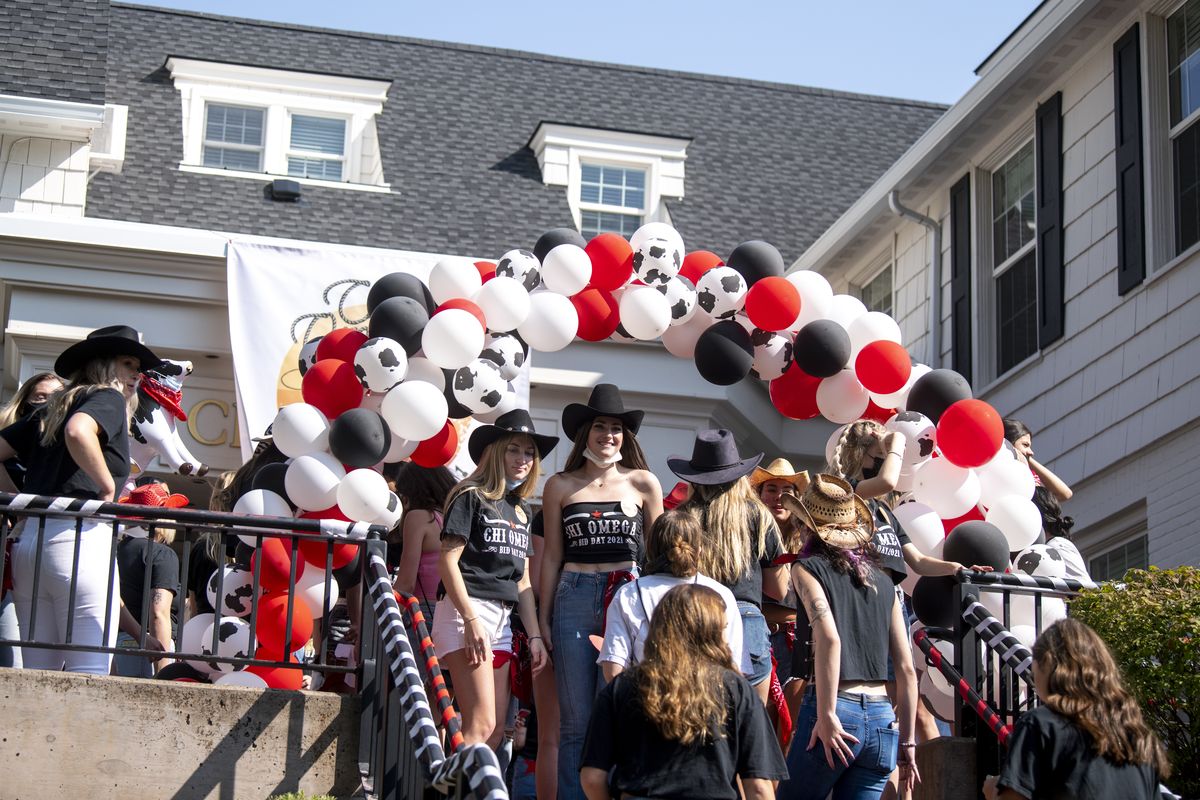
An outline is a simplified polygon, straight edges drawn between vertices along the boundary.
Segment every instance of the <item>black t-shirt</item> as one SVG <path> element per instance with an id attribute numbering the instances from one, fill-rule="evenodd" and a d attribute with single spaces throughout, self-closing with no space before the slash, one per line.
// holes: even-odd
<path id="1" fill-rule="evenodd" d="M 1156 774 L 1150 765 L 1118 765 L 1096 754 L 1088 734 L 1064 717 L 1044 705 L 1022 715 L 1015 725 L 1009 740 L 1007 758 L 999 773 L 998 786 L 1010 788 L 1033 800 L 1138 800 L 1158 797 Z"/>
<path id="2" fill-rule="evenodd" d="M 838 572 L 828 560 L 820 556 L 813 556 L 798 561 L 820 584 L 826 597 L 841 640 L 839 680 L 844 681 L 887 681 L 887 663 L 889 652 L 891 617 L 896 597 L 884 574 L 873 567 L 874 585 L 857 586 L 850 575 Z M 797 614 L 807 623 L 807 611 L 802 607 Z"/>
<path id="3" fill-rule="evenodd" d="M 762 557 L 735 581 L 725 584 L 731 591 L 737 601 L 751 603 L 760 609 L 763 598 L 762 587 L 762 569 L 773 566 L 776 560 L 785 554 L 778 528 L 773 519 L 766 518 L 768 528 L 765 539 L 765 551 Z M 757 509 L 748 510 L 750 530 L 756 531 L 760 521 Z"/>
<path id="4" fill-rule="evenodd" d="M 528 504 L 512 492 L 497 501 L 488 500 L 475 490 L 467 490 L 458 495 L 448 509 L 443 525 L 442 538 L 453 537 L 466 540 L 465 548 L 459 560 L 459 568 L 470 598 L 516 603 L 518 594 L 517 582 L 523 576 L 530 547 L 529 521 L 531 516 Z"/>
<path id="5" fill-rule="evenodd" d="M 736 777 L 776 780 L 785 780 L 789 773 L 762 704 L 746 679 L 732 671 L 723 673 L 727 716 L 722 737 L 687 746 L 665 739 L 646 717 L 633 680 L 624 672 L 600 692 L 591 712 L 581 765 L 610 772 L 610 790 L 640 797 L 722 800 L 740 798 Z"/>
<path id="6" fill-rule="evenodd" d="M 23 491 L 33 494 L 97 499 L 100 490 L 88 475 L 78 467 L 67 450 L 64 433 L 60 430 L 53 444 L 47 447 L 40 446 L 40 421 L 45 413 L 41 410 L 14 423 L 0 432 L 0 436 L 15 450 L 26 471 Z M 128 434 L 129 424 L 124 396 L 118 391 L 107 387 L 89 393 L 75 404 L 67 414 L 68 421 L 75 413 L 84 413 L 93 418 L 99 427 L 98 435 L 105 463 L 118 490 L 125 482 L 130 472 Z"/>
<path id="7" fill-rule="evenodd" d="M 149 617 L 142 621 L 142 614 L 146 569 L 150 571 L 150 590 L 164 589 L 172 593 L 171 612 L 172 625 L 177 624 L 177 607 L 174 601 L 179 589 L 179 564 L 177 554 L 167 545 L 147 539 L 137 539 L 127 537 L 118 544 L 117 558 L 119 570 L 121 599 L 132 615 L 141 622 L 149 622 Z M 152 606 L 148 606 L 148 615 L 152 615 Z"/>
<path id="8" fill-rule="evenodd" d="M 207 592 L 210 579 L 218 567 L 217 563 L 209 555 L 206 541 L 202 539 L 192 544 L 188 561 L 188 572 L 187 581 L 188 589 L 195 596 L 196 613 L 213 613 L 215 610 L 209 601 Z"/>
<path id="9" fill-rule="evenodd" d="M 907 569 L 902 550 L 903 546 L 909 544 L 910 540 L 900 523 L 886 503 L 873 499 L 868 502 L 873 515 L 874 529 L 872 544 L 880 557 L 880 567 L 890 575 L 894 584 L 900 584 L 907 576 Z"/>

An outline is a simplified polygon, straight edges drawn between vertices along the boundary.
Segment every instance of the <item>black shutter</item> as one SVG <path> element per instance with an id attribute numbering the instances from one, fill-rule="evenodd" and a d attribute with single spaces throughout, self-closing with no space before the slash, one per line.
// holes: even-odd
<path id="1" fill-rule="evenodd" d="M 1038 344 L 1041 349 L 1062 337 L 1064 330 L 1064 282 L 1062 188 L 1063 156 L 1062 151 L 1062 121 L 1061 112 L 1062 96 L 1060 91 L 1037 107 L 1035 122 L 1036 204 L 1038 296 Z"/>
<path id="2" fill-rule="evenodd" d="M 953 369 L 971 382 L 972 375 L 971 256 L 970 178 L 969 172 L 950 188 L 950 214 L 951 236 L 950 258 L 951 272 L 951 361 Z"/>
<path id="3" fill-rule="evenodd" d="M 1115 128 L 1118 219 L 1118 293 L 1124 295 L 1141 284 L 1145 276 L 1144 194 L 1142 164 L 1142 128 L 1139 26 L 1135 23 L 1114 45 Z"/>

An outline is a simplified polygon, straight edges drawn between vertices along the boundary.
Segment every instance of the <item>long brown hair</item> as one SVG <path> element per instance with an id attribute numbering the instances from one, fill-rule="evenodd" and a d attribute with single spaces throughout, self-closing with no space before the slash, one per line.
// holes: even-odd
<path id="1" fill-rule="evenodd" d="M 727 719 L 726 699 L 723 678 L 724 671 L 735 669 L 729 647 L 725 639 L 726 605 L 714 589 L 696 584 L 684 584 L 670 589 L 655 608 L 650 623 L 643 660 L 629 671 L 645 715 L 665 739 L 688 745 L 721 736 Z"/>
<path id="2" fill-rule="evenodd" d="M 620 449 L 621 459 L 618 464 L 629 469 L 649 470 L 648 463 L 634 433 L 622 423 L 622 444 Z M 569 454 L 562 472 L 567 473 L 580 469 L 586 462 L 583 455 L 594 419 L 581 426 L 574 439 L 572 449 Z"/>
<path id="3" fill-rule="evenodd" d="M 0 411 L 0 428 L 7 427 L 35 410 L 28 400 L 42 381 L 53 380 L 59 383 L 61 388 L 64 382 L 55 372 L 40 372 L 33 375 L 20 385 L 17 391 L 5 406 Z"/>
<path id="4" fill-rule="evenodd" d="M 661 514 L 651 527 L 645 538 L 646 558 L 645 574 L 668 573 L 677 578 L 693 577 L 698 571 L 698 560 L 702 545 L 703 532 L 698 519 L 692 513 L 676 509 Z"/>
<path id="5" fill-rule="evenodd" d="M 473 472 L 453 487 L 446 498 L 444 512 L 447 513 L 454 500 L 466 491 L 474 491 L 490 501 L 498 500 L 508 493 L 504 460 L 506 449 L 509 443 L 521 438 L 529 439 L 526 433 L 505 433 L 486 447 L 478 464 Z M 530 471 L 526 479 L 513 490 L 521 498 L 528 498 L 535 492 L 540 473 L 540 457 L 535 453 Z"/>
<path id="6" fill-rule="evenodd" d="M 67 385 L 48 399 L 40 433 L 40 443 L 44 446 L 52 445 L 64 427 L 70 412 L 77 402 L 87 395 L 105 388 L 112 388 L 123 394 L 123 386 L 117 372 L 117 363 L 120 356 L 104 358 L 94 358 L 76 371 Z M 138 398 L 136 393 L 126 400 L 127 423 L 137 406 Z"/>
<path id="7" fill-rule="evenodd" d="M 1145 764 L 1151 766 L 1160 778 L 1168 778 L 1170 770 L 1163 745 L 1145 721 L 1140 706 L 1123 683 L 1119 669 L 1105 643 L 1095 631 L 1077 619 L 1065 618 L 1048 627 L 1035 642 L 1032 653 L 1038 669 L 1043 675 L 1047 691 L 1041 701 L 1052 710 L 1073 722 L 1089 735 L 1096 753 L 1118 764 Z"/>
<path id="8" fill-rule="evenodd" d="M 715 485 L 694 484 L 692 495 L 679 509 L 697 514 L 707 535 L 706 546 L 702 549 L 698 563 L 700 572 L 724 584 L 732 584 L 749 571 L 765 555 L 768 536 L 778 538 L 779 534 L 769 511 L 753 491 L 747 478 L 742 477 L 732 482 Z"/>

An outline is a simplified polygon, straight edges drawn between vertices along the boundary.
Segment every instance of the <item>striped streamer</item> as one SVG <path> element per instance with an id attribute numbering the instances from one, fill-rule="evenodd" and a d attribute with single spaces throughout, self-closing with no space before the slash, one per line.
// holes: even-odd
<path id="1" fill-rule="evenodd" d="M 971 707 L 996 735 L 1001 745 L 1006 745 L 1012 726 L 1006 725 L 988 703 L 974 690 L 957 670 L 943 658 L 942 653 L 935 647 L 924 629 L 919 629 L 913 635 L 913 640 L 925 655 L 928 663 L 937 668 L 950 684 L 955 687 L 957 692 L 964 703 Z"/>
<path id="2" fill-rule="evenodd" d="M 1020 642 L 1011 632 L 1004 628 L 1000 620 L 990 614 L 982 604 L 968 597 L 964 599 L 963 619 L 973 627 L 980 639 L 1008 665 L 1032 689 L 1034 685 L 1031 671 L 1032 659 L 1031 651 Z"/>
<path id="3" fill-rule="evenodd" d="M 1050 590 L 1065 594 L 1073 594 L 1087 588 L 1094 588 L 1094 584 L 1088 584 L 1072 579 L 1030 575 L 1022 572 L 999 573 L 995 572 L 976 572 L 964 569 L 959 571 L 958 575 L 960 582 L 976 585 L 992 585 L 1015 586 Z"/>

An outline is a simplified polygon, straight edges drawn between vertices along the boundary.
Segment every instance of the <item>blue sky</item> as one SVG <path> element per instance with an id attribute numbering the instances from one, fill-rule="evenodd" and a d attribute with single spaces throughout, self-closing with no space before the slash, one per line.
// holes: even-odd
<path id="1" fill-rule="evenodd" d="M 312 0 L 158 0 L 147 4 L 293 23 L 501 47 L 586 59 L 766 80 L 947 103 L 955 102 L 975 81 L 973 70 L 1038 4 L 1038 0 L 866 0 L 831 2 L 808 0 L 727 1 L 699 0 L 606 0 L 592 4 L 567 0 L 512 3 L 471 0 L 353 0 L 341 3 Z"/>

